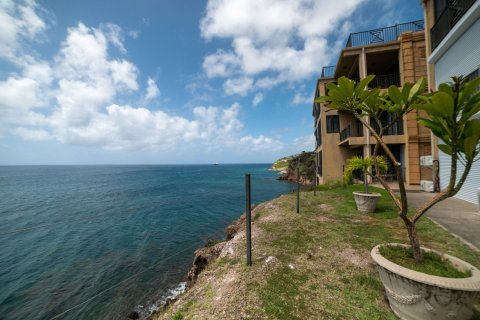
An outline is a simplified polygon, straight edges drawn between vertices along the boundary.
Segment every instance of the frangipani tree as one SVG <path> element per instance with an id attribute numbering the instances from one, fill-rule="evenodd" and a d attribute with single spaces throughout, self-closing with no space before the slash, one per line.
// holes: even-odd
<path id="1" fill-rule="evenodd" d="M 407 83 L 401 88 L 391 85 L 386 92 L 382 92 L 378 89 L 368 89 L 368 85 L 373 79 L 375 75 L 370 75 L 357 83 L 345 77 L 338 78 L 338 84 L 328 83 L 327 87 L 329 91 L 328 96 L 317 98 L 316 103 L 325 103 L 328 108 L 347 111 L 351 112 L 370 132 L 377 142 L 374 149 L 373 158 L 375 160 L 381 147 L 394 166 L 400 195 L 396 195 L 383 178 L 377 173 L 376 177 L 391 196 L 399 210 L 399 216 L 404 222 L 413 251 L 413 256 L 418 263 L 424 260 L 416 230 L 416 223 L 424 215 L 427 210 L 437 203 L 456 194 L 460 190 L 466 179 L 474 162 L 478 160 L 480 152 L 480 119 L 473 118 L 480 110 L 480 78 L 467 83 L 462 77 L 452 77 L 452 83 L 440 85 L 438 91 L 425 96 L 426 80 L 422 78 L 414 84 Z M 416 209 L 414 215 L 409 215 L 405 184 L 402 173 L 402 166 L 383 139 L 384 133 L 398 121 L 402 120 L 404 115 L 416 108 L 427 111 L 428 118 L 419 118 L 419 123 L 430 129 L 441 141 L 440 150 L 451 156 L 451 165 L 450 180 L 448 186 L 428 202 Z M 390 114 L 388 123 L 382 122 L 381 117 L 385 112 Z M 458 162 L 463 163 L 464 169 L 461 175 L 458 171 Z M 375 172 L 379 172 L 378 161 L 374 160 Z M 375 122 L 378 129 L 376 131 L 371 121 Z"/>

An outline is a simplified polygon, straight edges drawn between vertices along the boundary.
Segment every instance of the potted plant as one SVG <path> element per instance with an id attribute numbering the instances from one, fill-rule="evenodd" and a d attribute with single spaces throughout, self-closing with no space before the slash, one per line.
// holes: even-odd
<path id="1" fill-rule="evenodd" d="M 386 93 L 376 89 L 367 89 L 374 76 L 370 75 L 357 83 L 344 77 L 338 79 L 338 85 L 328 84 L 329 93 L 327 97 L 318 98 L 316 102 L 323 102 L 333 109 L 350 111 L 370 132 L 377 142 L 373 154 L 374 160 L 380 147 L 393 164 L 399 188 L 399 195 L 395 194 L 383 178 L 377 174 L 377 178 L 392 198 L 399 210 L 399 215 L 405 225 L 410 245 L 388 244 L 378 245 L 372 249 L 371 255 L 376 264 L 391 307 L 395 314 L 403 319 L 470 319 L 473 307 L 480 297 L 480 271 L 466 262 L 454 257 L 421 247 L 416 228 L 416 224 L 426 211 L 439 202 L 454 195 L 460 190 L 470 171 L 472 164 L 478 159 L 480 152 L 480 119 L 474 119 L 475 114 L 480 112 L 480 78 L 467 82 L 461 77 L 454 77 L 452 83 L 439 85 L 439 91 L 423 96 L 427 83 L 423 78 L 415 84 L 405 84 L 401 89 L 391 85 Z M 406 114 L 415 109 L 424 110 L 428 116 L 418 119 L 419 123 L 430 129 L 442 142 L 438 147 L 451 158 L 450 180 L 448 186 L 429 201 L 416 209 L 413 213 L 409 214 L 405 187 L 401 165 L 383 139 L 383 133 L 397 121 L 401 121 Z M 429 264 L 432 259 L 439 261 L 443 266 L 458 271 L 460 275 L 432 275 L 412 269 Z M 390 113 L 390 123 L 384 123 L 379 119 L 383 112 Z M 458 163 L 463 163 L 464 171 L 458 173 Z M 406 260 L 413 260 L 412 267 L 407 267 Z M 372 125 L 371 121 L 377 122 L 377 131 Z M 378 169 L 378 162 L 374 161 L 374 167 Z"/>
<path id="2" fill-rule="evenodd" d="M 354 197 L 358 211 L 362 213 L 368 213 L 375 212 L 378 200 L 381 196 L 381 194 L 376 192 L 369 192 L 368 187 L 368 177 L 374 177 L 370 169 L 374 165 L 375 159 L 372 157 L 363 157 L 357 156 L 348 160 L 348 163 L 345 169 L 344 176 L 344 180 L 348 182 L 352 180 L 354 171 L 361 170 L 363 174 L 363 180 L 365 191 L 363 192 L 353 192 Z M 380 156 L 377 156 L 376 161 L 378 168 L 383 171 L 387 171 L 387 164 L 384 158 Z"/>

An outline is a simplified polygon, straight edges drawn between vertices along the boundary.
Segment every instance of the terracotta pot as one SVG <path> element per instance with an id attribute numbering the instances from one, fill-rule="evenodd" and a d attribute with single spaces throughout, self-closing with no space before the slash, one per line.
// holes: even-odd
<path id="1" fill-rule="evenodd" d="M 357 206 L 357 210 L 363 213 L 368 213 L 375 212 L 377 203 L 381 195 L 380 193 L 371 193 L 357 192 L 353 192 L 354 198 Z"/>
<path id="2" fill-rule="evenodd" d="M 473 306 L 480 298 L 480 271 L 470 264 L 452 256 L 421 247 L 424 252 L 435 252 L 451 262 L 453 266 L 462 271 L 471 270 L 472 276 L 467 278 L 449 278 L 429 275 L 400 266 L 384 258 L 379 252 L 379 244 L 371 250 L 371 255 L 376 264 L 387 295 L 390 306 L 393 311 L 399 318 L 409 320 L 450 320 L 455 319 L 459 320 L 470 319 L 473 314 Z M 399 244 L 385 244 L 389 246 L 410 246 Z"/>

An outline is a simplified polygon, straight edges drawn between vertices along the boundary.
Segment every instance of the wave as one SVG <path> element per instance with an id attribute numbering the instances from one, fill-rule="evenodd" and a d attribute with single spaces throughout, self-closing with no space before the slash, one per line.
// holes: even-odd
<path id="1" fill-rule="evenodd" d="M 171 289 L 167 290 L 167 292 L 162 295 L 158 300 L 145 306 L 143 305 L 139 305 L 134 308 L 134 312 L 138 314 L 140 320 L 148 320 L 151 316 L 159 311 L 178 296 L 186 291 L 186 287 L 187 283 L 185 282 L 181 282 L 175 287 Z"/>

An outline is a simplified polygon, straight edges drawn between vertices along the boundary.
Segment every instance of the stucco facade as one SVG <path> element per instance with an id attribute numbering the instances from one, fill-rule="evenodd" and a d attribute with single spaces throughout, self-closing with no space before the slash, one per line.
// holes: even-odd
<path id="1" fill-rule="evenodd" d="M 326 95 L 325 83 L 334 82 L 341 76 L 346 76 L 357 81 L 371 74 L 377 75 L 370 87 L 386 88 L 393 84 L 400 86 L 407 82 L 414 82 L 423 77 L 427 77 L 425 38 L 422 20 L 412 23 L 394 26 L 350 35 L 346 48 L 341 51 L 336 67 L 329 67 L 329 72 L 322 72 L 322 76 L 317 82 L 315 97 Z M 344 169 L 349 158 L 356 155 L 363 156 L 369 156 L 373 151 L 376 141 L 367 129 L 350 113 L 331 110 L 320 104 L 314 106 L 315 128 L 317 135 L 316 151 L 319 169 L 317 177 L 320 183 L 342 179 Z M 420 156 L 431 155 L 431 138 L 429 130 L 418 125 L 417 119 L 418 115 L 417 111 L 413 111 L 405 116 L 403 120 L 396 124 L 385 134 L 384 139 L 390 147 L 402 164 L 405 179 L 408 184 L 419 184 L 421 180 L 432 180 L 432 172 L 430 168 L 420 167 Z M 383 39 L 381 32 L 391 34 L 393 29 L 398 31 L 398 36 Z M 393 171 L 389 177 L 394 178 Z M 371 41 L 372 33 L 375 38 Z"/>

